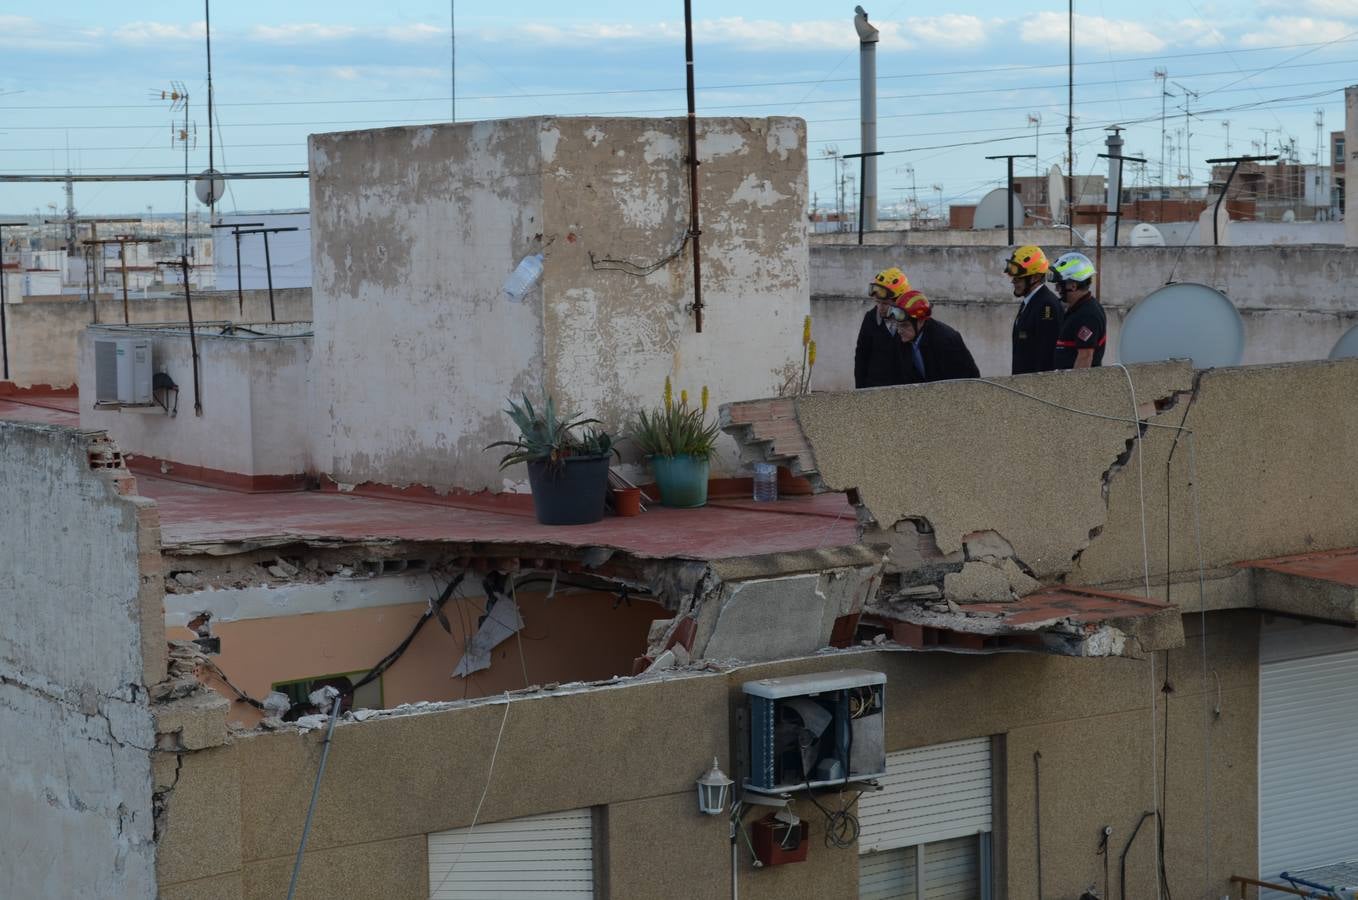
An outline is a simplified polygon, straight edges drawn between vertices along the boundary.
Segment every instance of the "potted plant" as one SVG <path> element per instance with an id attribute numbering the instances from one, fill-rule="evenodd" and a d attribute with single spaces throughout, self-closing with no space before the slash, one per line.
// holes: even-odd
<path id="1" fill-rule="evenodd" d="M 689 407 L 687 391 L 681 391 L 680 402 L 674 403 L 671 380 L 667 378 L 662 406 L 639 412 L 630 432 L 631 439 L 648 459 L 660 494 L 660 502 L 665 506 L 686 508 L 699 507 L 706 504 L 710 460 L 719 431 L 717 423 L 707 423 L 708 390 L 703 386 L 700 407 Z"/>
<path id="2" fill-rule="evenodd" d="M 535 512 L 539 522 L 548 525 L 573 525 L 597 522 L 603 517 L 611 453 L 615 453 L 611 436 L 594 426 L 599 420 L 558 415 L 553 398 L 547 395 L 541 411 L 523 394 L 521 404 L 510 400 L 506 412 L 520 432 L 516 439 L 494 442 L 485 448 L 502 447 L 512 448 L 500 460 L 500 470 L 521 462 L 527 466 Z"/>

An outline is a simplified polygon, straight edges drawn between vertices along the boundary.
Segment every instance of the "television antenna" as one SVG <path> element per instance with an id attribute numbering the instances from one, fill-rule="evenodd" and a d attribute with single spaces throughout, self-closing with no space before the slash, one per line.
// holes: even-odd
<path id="1" fill-rule="evenodd" d="M 1040 113 L 1029 113 L 1027 116 L 1027 124 L 1034 127 L 1035 135 L 1035 178 L 1040 179 L 1040 151 L 1039 147 L 1040 135 L 1040 127 L 1042 119 Z"/>

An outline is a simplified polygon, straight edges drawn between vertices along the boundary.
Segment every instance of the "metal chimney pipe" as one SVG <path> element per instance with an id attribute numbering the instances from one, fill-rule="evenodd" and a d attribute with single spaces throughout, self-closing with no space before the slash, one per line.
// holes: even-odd
<path id="1" fill-rule="evenodd" d="M 1125 141 L 1119 136 L 1122 129 L 1118 126 L 1114 126 L 1109 129 L 1106 143 L 1109 167 L 1107 181 L 1105 209 L 1110 212 L 1120 209 L 1120 202 L 1122 163 L 1120 159 Z M 1111 242 L 1115 247 L 1118 243 L 1117 232 L 1121 222 L 1118 218 L 1111 218 L 1114 233 Z M 1109 219 L 1105 219 L 1098 226 L 1101 230 Z"/>
<path id="2" fill-rule="evenodd" d="M 863 163 L 860 211 L 860 230 L 875 231 L 878 225 L 877 157 L 873 155 L 877 150 L 876 71 L 875 49 L 879 38 L 879 30 L 868 23 L 868 13 L 860 6 L 855 6 L 854 25 L 860 41 L 861 152 L 864 156 Z"/>

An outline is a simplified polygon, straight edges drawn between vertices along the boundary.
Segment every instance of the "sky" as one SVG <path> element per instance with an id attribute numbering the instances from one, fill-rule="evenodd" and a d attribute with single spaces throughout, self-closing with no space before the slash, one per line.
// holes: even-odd
<path id="1" fill-rule="evenodd" d="M 305 170 L 307 134 L 394 125 L 532 115 L 684 115 L 683 5 L 582 0 L 577 3 L 391 0 L 385 2 L 220 0 L 210 9 L 214 106 L 213 163 L 228 171 Z M 1147 0 L 1138 4 L 1075 0 L 1075 172 L 1104 173 L 1103 141 L 1108 125 L 1127 125 L 1125 153 L 1150 160 L 1124 176 L 1127 185 L 1157 181 L 1163 160 L 1168 183 L 1205 182 L 1208 156 L 1257 152 L 1291 137 L 1300 162 L 1316 161 L 1318 116 L 1324 120 L 1319 159 L 1328 164 L 1328 133 L 1343 128 L 1343 86 L 1358 82 L 1358 0 Z M 1019 175 L 1049 168 L 1065 155 L 1067 8 L 1038 0 L 968 0 L 929 9 L 901 0 L 870 0 L 866 11 L 882 33 L 877 52 L 881 203 L 964 203 L 1003 183 L 1005 164 L 986 155 L 1036 152 L 1040 159 L 1016 161 Z M 204 6 L 197 2 L 69 0 L 58 5 L 6 4 L 0 24 L 0 174 L 183 172 L 186 148 L 174 139 L 185 115 L 160 93 L 182 85 L 189 95 L 189 168 L 197 173 L 209 166 Z M 698 115 L 795 115 L 808 121 L 810 187 L 823 206 L 834 203 L 837 164 L 830 154 L 859 152 L 858 49 L 852 5 L 797 0 L 717 3 L 693 0 Z M 180 184 L 77 184 L 75 201 L 81 215 L 182 211 Z M 234 181 L 219 211 L 303 208 L 308 204 L 305 181 Z M 0 212 L 27 217 L 66 206 L 62 185 L 0 184 Z M 1161 100 L 1166 109 L 1166 151 L 1162 155 Z"/>

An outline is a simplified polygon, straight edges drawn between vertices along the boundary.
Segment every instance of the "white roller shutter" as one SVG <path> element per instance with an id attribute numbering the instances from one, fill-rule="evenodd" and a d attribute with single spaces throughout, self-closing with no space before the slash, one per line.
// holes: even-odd
<path id="1" fill-rule="evenodd" d="M 880 779 L 883 791 L 865 793 L 858 804 L 861 830 L 859 841 L 860 852 L 884 850 L 968 836 L 992 830 L 992 794 L 991 739 L 979 738 L 888 754 L 886 775 Z"/>
<path id="2" fill-rule="evenodd" d="M 428 835 L 428 850 L 431 900 L 528 900 L 533 897 L 554 900 L 592 900 L 594 892 L 593 816 L 589 808 L 479 825 L 474 830 L 460 829 Z"/>
<path id="3" fill-rule="evenodd" d="M 1296 870 L 1358 858 L 1358 778 L 1353 777 L 1358 760 L 1358 637 L 1352 630 L 1314 624 L 1282 623 L 1261 631 L 1259 714 L 1259 876 L 1269 881 L 1285 870 Z"/>

